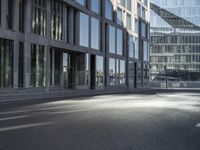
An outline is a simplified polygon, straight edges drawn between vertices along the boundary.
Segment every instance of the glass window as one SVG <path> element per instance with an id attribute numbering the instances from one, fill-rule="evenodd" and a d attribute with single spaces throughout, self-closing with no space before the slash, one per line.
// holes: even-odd
<path id="1" fill-rule="evenodd" d="M 62 2 L 56 0 L 52 0 L 51 3 L 51 10 L 52 8 L 51 13 L 52 11 L 51 18 L 51 24 L 52 22 L 51 31 L 51 37 L 54 39 L 58 40 L 62 40 L 63 36 L 63 6 Z"/>
<path id="2" fill-rule="evenodd" d="M 100 44 L 100 29 L 99 20 L 94 18 L 91 18 L 91 48 L 99 50 Z"/>
<path id="3" fill-rule="evenodd" d="M 109 51 L 110 53 L 114 53 L 115 54 L 116 45 L 115 47 L 116 44 L 115 41 L 115 35 L 116 37 L 115 32 L 115 28 L 113 26 L 109 25 Z"/>
<path id="4" fill-rule="evenodd" d="M 12 87 L 13 85 L 13 58 L 14 50 L 13 41 L 10 40 L 0 39 L 0 87 Z"/>
<path id="5" fill-rule="evenodd" d="M 96 85 L 99 86 L 103 86 L 104 84 L 104 58 L 101 56 L 96 56 Z"/>
<path id="6" fill-rule="evenodd" d="M 24 5 L 24 3 L 25 5 L 24 0 L 19 0 L 19 30 L 20 32 L 24 32 L 24 17 L 25 9 Z"/>
<path id="7" fill-rule="evenodd" d="M 131 16 L 132 15 L 128 14 L 127 13 L 126 24 L 127 29 L 131 30 Z"/>
<path id="8" fill-rule="evenodd" d="M 139 42 L 138 38 L 135 38 L 135 58 L 138 59 L 139 59 Z"/>
<path id="9" fill-rule="evenodd" d="M 137 15 L 140 16 L 141 16 L 141 6 L 138 2 L 137 7 Z"/>
<path id="10" fill-rule="evenodd" d="M 23 85 L 24 81 L 23 83 L 24 75 L 24 46 L 22 42 L 20 42 L 19 45 L 19 57 L 18 72 L 18 85 L 19 87 L 23 87 Z"/>
<path id="11" fill-rule="evenodd" d="M 126 0 L 120 0 L 120 4 L 125 7 L 125 4 Z"/>
<path id="12" fill-rule="evenodd" d="M 135 19 L 135 32 L 138 33 L 139 31 L 139 26 L 138 19 Z"/>
<path id="13" fill-rule="evenodd" d="M 117 11 L 117 23 L 120 25 L 122 25 L 122 9 L 118 8 Z"/>
<path id="14" fill-rule="evenodd" d="M 111 86 L 116 85 L 116 70 L 115 67 L 116 66 L 115 62 L 116 64 L 115 59 L 111 58 L 109 60 L 109 83 Z"/>
<path id="15" fill-rule="evenodd" d="M 80 4 L 85 6 L 86 4 L 86 0 L 76 0 L 76 2 L 80 3 Z"/>
<path id="16" fill-rule="evenodd" d="M 131 11 L 132 7 L 132 0 L 127 0 L 127 9 Z"/>
<path id="17" fill-rule="evenodd" d="M 118 55 L 122 55 L 123 53 L 123 32 L 119 29 L 117 29 L 117 53 Z"/>
<path id="18" fill-rule="evenodd" d="M 44 46 L 33 44 L 31 46 L 31 86 L 34 87 L 40 87 L 45 85 L 44 82 Z"/>
<path id="19" fill-rule="evenodd" d="M 7 3 L 7 27 L 8 29 L 12 29 L 13 27 L 13 0 L 8 0 Z"/>
<path id="20" fill-rule="evenodd" d="M 143 22 L 142 21 L 141 31 L 142 29 L 141 33 L 143 37 L 146 37 L 146 24 Z"/>
<path id="21" fill-rule="evenodd" d="M 101 2 L 100 4 L 101 0 L 91 0 L 91 10 L 99 14 L 100 12 L 100 6 Z"/>
<path id="22" fill-rule="evenodd" d="M 148 47 L 148 43 L 149 42 L 145 41 L 143 43 L 143 49 L 144 49 L 143 53 L 144 61 L 148 61 L 149 59 L 149 54 Z"/>
<path id="23" fill-rule="evenodd" d="M 106 7 L 105 8 L 105 17 L 108 19 L 112 20 L 113 18 L 113 9 L 112 2 L 110 0 L 106 0 L 105 3 Z"/>
<path id="24" fill-rule="evenodd" d="M 46 0 L 36 0 L 38 1 L 32 0 L 32 33 L 37 34 L 43 36 L 47 35 L 46 34 Z"/>
<path id="25" fill-rule="evenodd" d="M 80 40 L 79 42 L 80 46 L 88 47 L 89 45 L 89 19 L 88 15 L 85 14 L 80 12 L 80 24 L 79 29 L 80 33 L 79 34 L 79 40 Z"/>
<path id="26" fill-rule="evenodd" d="M 129 36 L 129 57 L 134 58 L 135 58 L 135 40 L 134 36 L 130 35 Z"/>
<path id="27" fill-rule="evenodd" d="M 120 60 L 120 66 L 119 77 L 119 81 L 120 85 L 125 85 L 126 81 L 125 72 L 125 61 L 124 60 Z"/>

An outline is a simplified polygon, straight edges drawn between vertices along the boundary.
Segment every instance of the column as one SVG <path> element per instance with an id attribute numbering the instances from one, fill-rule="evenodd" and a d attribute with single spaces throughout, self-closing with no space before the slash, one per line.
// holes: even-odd
<path id="1" fill-rule="evenodd" d="M 25 34 L 24 51 L 24 88 L 28 88 L 30 87 L 31 71 L 31 44 L 30 40 L 31 28 L 32 21 L 31 14 L 31 0 L 26 0 L 25 3 Z"/>

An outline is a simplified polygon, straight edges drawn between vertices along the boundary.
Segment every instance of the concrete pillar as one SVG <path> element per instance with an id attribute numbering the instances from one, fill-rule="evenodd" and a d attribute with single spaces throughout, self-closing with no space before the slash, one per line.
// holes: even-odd
<path id="1" fill-rule="evenodd" d="M 68 29 L 67 33 L 68 37 L 68 43 L 70 44 L 74 44 L 74 9 L 71 7 L 69 7 L 68 10 Z"/>
<path id="2" fill-rule="evenodd" d="M 30 41 L 31 27 L 32 20 L 31 19 L 31 0 L 26 0 L 25 3 L 25 20 L 24 18 L 25 22 L 25 34 L 24 51 L 24 79 L 25 77 L 24 82 L 24 88 L 29 88 L 30 86 L 31 69 L 31 45 Z"/>
<path id="3" fill-rule="evenodd" d="M 19 42 L 16 38 L 14 41 L 14 61 L 13 59 L 14 63 L 13 76 L 13 84 L 14 86 L 12 87 L 17 88 L 18 88 L 18 75 L 19 59 Z M 14 9 L 13 14 L 13 30 L 16 32 L 20 31 L 19 30 L 19 0 L 15 0 L 13 6 Z"/>

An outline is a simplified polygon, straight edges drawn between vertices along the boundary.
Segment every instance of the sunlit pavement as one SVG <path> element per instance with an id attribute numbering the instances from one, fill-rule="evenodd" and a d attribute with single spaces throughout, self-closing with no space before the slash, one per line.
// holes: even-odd
<path id="1" fill-rule="evenodd" d="M 90 97 L 46 102 L 38 101 L 40 102 L 17 103 L 0 104 L 0 150 L 200 150 L 200 91 L 169 92 L 154 92 L 146 94 L 124 94 L 114 95 L 96 96 Z"/>

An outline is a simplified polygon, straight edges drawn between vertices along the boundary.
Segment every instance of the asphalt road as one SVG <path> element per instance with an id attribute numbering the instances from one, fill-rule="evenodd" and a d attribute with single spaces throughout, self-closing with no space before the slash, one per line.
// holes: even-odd
<path id="1" fill-rule="evenodd" d="M 89 97 L 56 101 L 32 101 L 19 103 L 6 103 L 0 104 L 0 150 L 200 150 L 200 119 L 200 91 L 170 92 L 154 92 L 146 94 L 125 94 L 98 96 Z"/>

